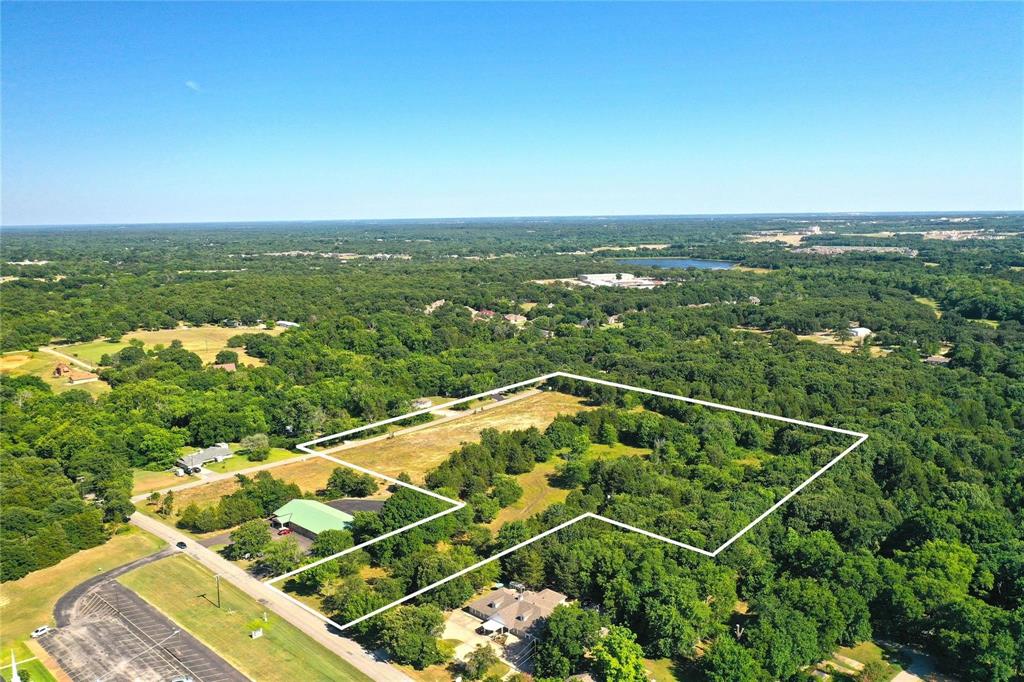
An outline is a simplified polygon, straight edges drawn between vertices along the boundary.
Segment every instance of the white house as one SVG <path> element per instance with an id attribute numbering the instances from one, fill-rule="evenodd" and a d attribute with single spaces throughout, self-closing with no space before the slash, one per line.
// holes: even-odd
<path id="1" fill-rule="evenodd" d="M 865 327 L 861 327 L 853 327 L 849 330 L 852 338 L 857 339 L 865 339 L 869 336 L 873 334 L 872 330 Z"/>

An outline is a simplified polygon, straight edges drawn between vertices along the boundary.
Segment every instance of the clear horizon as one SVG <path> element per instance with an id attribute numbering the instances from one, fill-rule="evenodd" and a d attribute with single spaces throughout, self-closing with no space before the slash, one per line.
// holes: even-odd
<path id="1" fill-rule="evenodd" d="M 483 221 L 580 220 L 726 218 L 739 218 L 778 217 L 789 218 L 835 216 L 863 217 L 868 216 L 914 216 L 933 215 L 937 216 L 1016 215 L 1024 216 L 1024 209 L 995 209 L 969 210 L 955 209 L 950 210 L 892 211 L 838 211 L 782 212 L 716 213 L 631 214 L 593 214 L 478 216 L 425 216 L 400 218 L 386 217 L 330 218 L 223 220 L 172 220 L 157 222 L 142 222 L 116 221 L 97 223 L 39 223 L 1 224 L 6 228 L 127 227 L 155 227 L 185 225 L 278 225 L 292 223 L 317 224 L 340 223 L 434 223 L 464 221 Z"/>
<path id="2" fill-rule="evenodd" d="M 432 220 L 545 217 L 1020 212 L 1024 207 L 1024 5 L 1017 3 L 949 4 L 834 3 L 558 4 L 201 4 L 7 3 L 2 18 L 2 224 L 6 226 Z"/>

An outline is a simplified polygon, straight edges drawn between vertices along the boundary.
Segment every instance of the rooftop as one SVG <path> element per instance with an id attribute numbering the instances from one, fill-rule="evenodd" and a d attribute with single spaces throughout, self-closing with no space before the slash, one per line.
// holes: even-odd
<path id="1" fill-rule="evenodd" d="M 178 458 L 177 462 L 182 465 L 191 468 L 200 467 L 209 462 L 214 461 L 220 458 L 232 456 L 232 452 L 226 443 L 219 443 L 214 446 L 204 448 Z"/>
<path id="2" fill-rule="evenodd" d="M 291 523 L 315 534 L 328 530 L 345 530 L 351 523 L 354 516 L 314 500 L 298 499 L 293 499 L 274 512 L 274 516 L 280 523 Z"/>

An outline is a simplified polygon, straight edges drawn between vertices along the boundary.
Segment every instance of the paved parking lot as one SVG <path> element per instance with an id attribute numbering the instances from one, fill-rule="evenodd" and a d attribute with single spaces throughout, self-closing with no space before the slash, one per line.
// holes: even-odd
<path id="1" fill-rule="evenodd" d="M 135 680 L 139 682 L 166 682 L 177 677 L 190 677 L 196 682 L 243 682 L 247 679 L 211 650 L 180 628 L 135 594 L 115 581 L 107 581 L 100 584 L 79 597 L 75 603 L 69 623 L 40 639 L 40 643 L 74 682 L 101 682 L 117 680 Z"/>

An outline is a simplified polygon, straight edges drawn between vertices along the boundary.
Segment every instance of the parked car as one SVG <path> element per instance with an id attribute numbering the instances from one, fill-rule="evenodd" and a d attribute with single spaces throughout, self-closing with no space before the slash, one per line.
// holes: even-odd
<path id="1" fill-rule="evenodd" d="M 187 546 L 185 542 L 183 541 L 178 541 L 175 546 L 180 550 L 185 550 Z"/>
<path id="2" fill-rule="evenodd" d="M 290 534 L 293 532 L 292 529 L 288 528 L 283 528 L 278 531 L 277 535 L 282 536 Z"/>
<path id="3" fill-rule="evenodd" d="M 33 638 L 38 638 L 50 632 L 51 632 L 51 627 L 43 625 L 39 627 L 32 631 L 31 636 Z"/>

